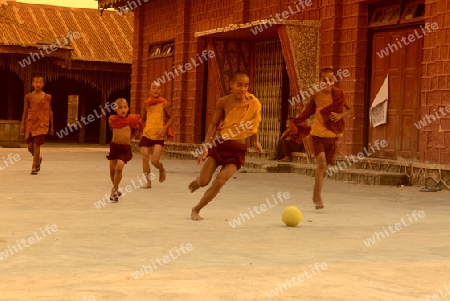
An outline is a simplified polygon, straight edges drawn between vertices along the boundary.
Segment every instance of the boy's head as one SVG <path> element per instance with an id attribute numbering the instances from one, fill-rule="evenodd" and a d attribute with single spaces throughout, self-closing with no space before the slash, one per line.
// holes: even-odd
<path id="1" fill-rule="evenodd" d="M 153 98 L 158 98 L 160 95 L 161 91 L 161 87 L 160 83 L 156 82 L 152 82 L 150 88 L 149 92 L 149 96 Z"/>
<path id="2" fill-rule="evenodd" d="M 246 73 L 240 72 L 234 74 L 233 75 L 230 82 L 231 93 L 238 99 L 244 99 L 245 95 L 249 88 L 249 77 Z"/>
<path id="3" fill-rule="evenodd" d="M 38 76 L 34 76 L 32 80 L 32 85 L 35 91 L 39 92 L 43 90 L 42 89 L 44 85 L 44 78 L 42 76 L 36 75 Z"/>
<path id="4" fill-rule="evenodd" d="M 327 85 L 327 87 L 323 89 L 327 91 L 333 90 L 332 89 L 332 87 L 335 83 L 335 79 L 333 70 L 330 68 L 324 68 L 320 70 L 320 82 L 325 82 Z"/>
<path id="5" fill-rule="evenodd" d="M 122 98 L 118 98 L 115 102 L 115 110 L 118 116 L 126 117 L 129 109 L 126 99 Z"/>

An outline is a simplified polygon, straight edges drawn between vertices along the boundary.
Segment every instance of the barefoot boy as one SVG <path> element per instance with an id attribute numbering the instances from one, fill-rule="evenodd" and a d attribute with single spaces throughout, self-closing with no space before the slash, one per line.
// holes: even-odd
<path id="1" fill-rule="evenodd" d="M 150 97 L 143 102 L 142 109 L 142 122 L 145 126 L 142 137 L 139 144 L 141 151 L 143 163 L 143 171 L 148 182 L 141 187 L 144 188 L 151 188 L 150 171 L 149 159 L 150 149 L 153 147 L 151 162 L 159 171 L 159 182 L 164 182 L 166 178 L 166 173 L 162 163 L 160 162 L 160 158 L 164 144 L 164 139 L 168 134 L 168 130 L 172 122 L 172 111 L 169 102 L 160 96 L 161 90 L 160 84 L 153 82 L 151 85 L 149 93 Z"/>
<path id="2" fill-rule="evenodd" d="M 109 124 L 113 135 L 110 144 L 110 152 L 107 158 L 110 162 L 110 176 L 113 186 L 110 197 L 110 202 L 118 202 L 121 193 L 119 190 L 119 184 L 122 178 L 122 171 L 125 164 L 132 159 L 132 155 L 130 143 L 131 139 L 138 135 L 141 127 L 140 122 L 140 114 L 128 114 L 129 109 L 126 99 L 120 98 L 115 101 L 115 110 L 118 115 L 111 115 L 109 119 Z"/>
<path id="3" fill-rule="evenodd" d="M 294 121 L 298 126 L 309 118 L 313 114 L 315 114 L 314 121 L 311 127 L 310 134 L 312 138 L 317 165 L 315 176 L 315 182 L 313 196 L 313 201 L 316 209 L 323 209 L 324 207 L 321 195 L 323 180 L 326 174 L 327 164 L 333 164 L 337 138 L 342 136 L 344 129 L 344 122 L 342 118 L 353 115 L 353 109 L 346 101 L 345 95 L 342 90 L 334 86 L 335 78 L 332 69 L 328 68 L 324 68 L 320 72 L 321 87 L 325 85 L 325 88 L 313 95 L 305 109 Z"/>
<path id="4" fill-rule="evenodd" d="M 261 105 L 257 98 L 247 92 L 249 87 L 249 78 L 247 74 L 243 73 L 237 73 L 233 75 L 230 84 L 232 94 L 219 99 L 206 135 L 203 152 L 196 161 L 200 164 L 206 158 L 205 162 L 201 169 L 199 177 L 189 184 L 190 191 L 193 192 L 199 188 L 208 185 L 211 179 L 213 174 L 219 165 L 222 167 L 212 184 L 206 191 L 197 205 L 191 209 L 191 219 L 196 221 L 204 219 L 199 214 L 200 210 L 210 202 L 218 193 L 235 171 L 239 169 L 244 162 L 247 149 L 245 142 L 246 138 L 251 137 L 256 140 L 255 146 L 258 151 L 262 151 L 257 134 L 259 124 L 261 120 Z"/>
<path id="5" fill-rule="evenodd" d="M 42 89 L 44 85 L 44 80 L 42 76 L 35 76 L 33 79 L 32 84 L 34 91 L 26 95 L 24 99 L 24 109 L 20 129 L 20 134 L 25 136 L 25 137 L 29 152 L 33 155 L 33 160 L 31 174 L 36 175 L 40 170 L 40 166 L 43 158 L 40 155 L 40 146 L 44 143 L 46 134 L 53 135 L 54 131 L 53 122 L 53 114 L 51 108 L 51 95 L 45 93 Z"/>

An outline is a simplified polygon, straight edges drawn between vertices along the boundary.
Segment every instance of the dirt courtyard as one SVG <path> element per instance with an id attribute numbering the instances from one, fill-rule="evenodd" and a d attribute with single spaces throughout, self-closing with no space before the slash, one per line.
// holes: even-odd
<path id="1" fill-rule="evenodd" d="M 259 173 L 251 171 L 236 173 L 219 194 L 200 214 L 206 219 L 197 223 L 189 219 L 190 210 L 204 193 L 205 187 L 191 194 L 186 185 L 198 175 L 200 168 L 194 161 L 162 159 L 167 171 L 167 182 L 153 181 L 153 188 L 147 190 L 139 188 L 142 175 L 140 154 L 125 166 L 122 183 L 125 193 L 116 205 L 105 201 L 111 190 L 106 148 L 47 144 L 42 150 L 43 162 L 39 175 L 30 175 L 32 158 L 24 148 L 0 148 L 0 175 L 2 191 L 0 198 L 0 301 L 7 301 L 92 301 L 159 300 L 163 301 L 266 300 L 359 301 L 390 300 L 450 300 L 450 191 L 419 192 L 419 187 L 396 187 L 370 186 L 326 180 L 323 193 L 325 210 L 315 211 L 311 199 L 313 178 L 294 174 Z M 286 227 L 281 220 L 281 212 L 289 205 L 296 205 L 303 213 L 303 221 L 296 227 Z"/>

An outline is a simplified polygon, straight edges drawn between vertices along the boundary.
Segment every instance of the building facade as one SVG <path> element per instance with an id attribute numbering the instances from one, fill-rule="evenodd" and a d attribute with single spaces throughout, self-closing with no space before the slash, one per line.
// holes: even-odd
<path id="1" fill-rule="evenodd" d="M 336 73 L 339 87 L 345 91 L 348 101 L 355 107 L 355 116 L 346 119 L 346 130 L 339 143 L 341 151 L 347 155 L 359 153 L 364 147 L 369 148 L 384 139 L 388 145 L 373 153 L 373 157 L 413 162 L 440 164 L 450 164 L 450 53 L 450 3 L 446 0 L 392 0 L 388 1 L 364 0 L 305 0 L 301 1 L 245 0 L 206 1 L 202 0 L 165 0 L 141 1 L 99 0 L 99 7 L 114 7 L 121 10 L 130 9 L 135 12 L 131 90 L 131 106 L 138 111 L 152 81 L 163 83 L 165 97 L 171 101 L 176 117 L 174 143 L 198 143 L 202 141 L 217 100 L 227 92 L 229 76 L 236 71 L 249 72 L 251 79 L 251 91 L 261 100 L 263 107 L 263 121 L 261 125 L 261 141 L 266 150 L 274 148 L 287 117 L 297 113 L 308 99 L 308 93 L 318 89 L 318 69 L 332 66 Z M 374 128 L 370 122 L 372 104 L 387 76 L 388 85 L 387 100 L 376 112 L 384 121 Z"/>
<path id="2" fill-rule="evenodd" d="M 5 109 L 0 111 L 0 145 L 16 145 L 25 139 L 19 136 L 19 129 L 24 103 L 24 95 L 32 91 L 31 83 L 33 75 L 43 76 L 45 81 L 44 91 L 52 95 L 52 107 L 54 118 L 55 136 L 49 136 L 47 140 L 56 141 L 105 144 L 112 135 L 107 124 L 108 115 L 114 112 L 106 105 L 119 97 L 130 98 L 130 85 L 133 30 L 133 14 L 121 16 L 114 12 L 107 12 L 101 17 L 96 9 L 78 9 L 46 5 L 36 5 L 5 0 L 0 6 L 0 88 L 3 92 L 0 104 Z"/>

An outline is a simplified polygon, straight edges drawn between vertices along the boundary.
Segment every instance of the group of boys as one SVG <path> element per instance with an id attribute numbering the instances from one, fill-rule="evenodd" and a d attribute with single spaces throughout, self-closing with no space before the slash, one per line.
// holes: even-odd
<path id="1" fill-rule="evenodd" d="M 262 148 L 258 138 L 258 129 L 261 119 L 261 104 L 255 96 L 249 93 L 249 76 L 244 73 L 234 73 L 230 82 L 231 93 L 218 101 L 211 123 L 207 131 L 203 151 L 197 159 L 198 165 L 203 163 L 199 176 L 187 186 L 191 192 L 209 184 L 216 169 L 222 166 L 219 172 L 196 206 L 191 209 L 191 219 L 196 221 L 204 219 L 198 214 L 219 192 L 224 185 L 244 163 L 247 150 L 246 139 L 252 140 L 256 150 L 261 152 Z M 149 156 L 153 147 L 151 162 L 159 171 L 159 182 L 166 180 L 166 172 L 160 158 L 163 149 L 165 137 L 173 135 L 170 128 L 173 118 L 169 102 L 160 96 L 161 88 L 155 81 L 150 88 L 150 97 L 143 102 L 141 114 L 128 114 L 129 109 L 127 101 L 122 97 L 115 101 L 116 115 L 109 116 L 109 124 L 113 134 L 110 144 L 110 152 L 107 157 L 110 162 L 110 177 L 113 185 L 110 198 L 110 202 L 118 202 L 121 192 L 119 188 L 123 167 L 132 157 L 130 142 L 134 138 L 140 138 L 143 170 L 147 182 L 141 188 L 151 188 Z M 337 137 L 342 135 L 344 124 L 342 118 L 353 114 L 353 108 L 348 105 L 342 91 L 334 86 L 333 70 L 322 68 L 319 79 L 327 84 L 326 88 L 312 96 L 304 111 L 290 122 L 304 129 L 304 123 L 311 115 L 315 114 L 314 122 L 308 131 L 312 137 L 317 164 L 313 197 L 315 209 L 324 209 L 321 192 L 327 164 L 333 163 Z M 51 107 L 51 96 L 43 92 L 44 81 L 41 76 L 33 77 L 34 92 L 25 95 L 24 108 L 20 130 L 21 134 L 25 136 L 29 152 L 33 155 L 32 174 L 38 174 L 42 160 L 39 147 L 45 142 L 45 135 L 54 133 L 53 118 Z M 238 124 L 245 124 L 246 128 L 238 129 Z M 212 143 L 218 138 L 222 139 L 220 144 Z"/>

